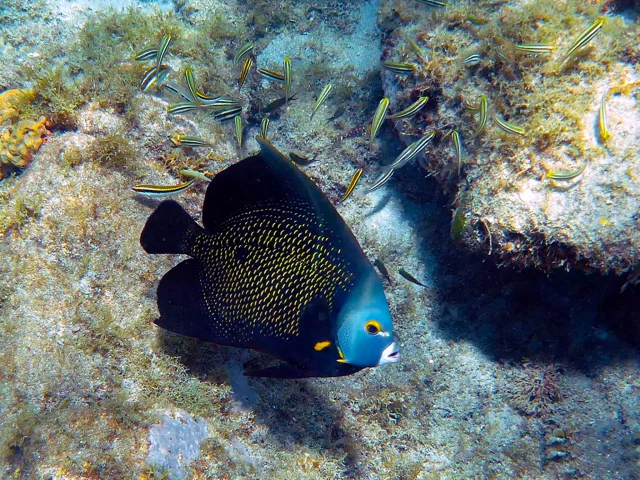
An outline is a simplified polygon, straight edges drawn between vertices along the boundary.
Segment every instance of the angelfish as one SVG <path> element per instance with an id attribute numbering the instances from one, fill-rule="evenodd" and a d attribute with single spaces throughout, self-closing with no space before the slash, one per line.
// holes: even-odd
<path id="1" fill-rule="evenodd" d="M 263 138 L 257 137 L 261 152 L 229 167 L 215 176 L 209 184 L 204 201 L 201 226 L 174 200 L 163 201 L 150 216 L 142 232 L 140 241 L 145 252 L 153 254 L 185 254 L 191 257 L 170 270 L 160 281 L 157 292 L 159 316 L 155 321 L 157 325 L 173 332 L 224 345 L 258 350 L 279 358 L 284 362 L 262 370 L 245 372 L 249 375 L 285 378 L 326 377 L 350 375 L 360 370 L 398 361 L 399 355 L 394 339 L 392 321 L 381 281 L 349 228 L 319 188 L 285 156 Z"/>

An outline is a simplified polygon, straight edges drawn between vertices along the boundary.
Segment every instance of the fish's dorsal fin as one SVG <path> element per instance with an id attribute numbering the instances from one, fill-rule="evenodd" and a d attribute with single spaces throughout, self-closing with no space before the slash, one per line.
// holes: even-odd
<path id="1" fill-rule="evenodd" d="M 331 235 L 335 240 L 335 244 L 356 262 L 367 261 L 362 255 L 356 239 L 333 206 L 318 187 L 291 161 L 266 140 L 256 137 L 262 151 L 258 154 L 247 158 L 229 167 L 215 176 L 208 186 L 203 207 L 202 221 L 205 229 L 213 233 L 227 220 L 250 211 L 255 211 L 265 207 L 272 208 L 294 209 L 313 216 L 313 226 L 319 234 Z"/>
<path id="2" fill-rule="evenodd" d="M 312 182 L 272 145 L 262 139 L 258 139 L 262 150 L 259 154 L 246 158 L 224 170 L 214 177 L 207 190 L 203 207 L 202 221 L 205 228 L 211 232 L 215 232 L 220 224 L 239 213 L 260 205 L 283 205 L 300 202 L 314 205 L 323 195 Z"/>

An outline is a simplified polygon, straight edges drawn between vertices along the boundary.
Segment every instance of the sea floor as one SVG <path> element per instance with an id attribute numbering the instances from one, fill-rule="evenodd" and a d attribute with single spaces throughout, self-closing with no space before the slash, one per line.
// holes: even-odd
<path id="1" fill-rule="evenodd" d="M 236 47 L 255 38 L 258 62 L 268 66 L 289 54 L 293 60 L 297 97 L 270 119 L 269 138 L 284 152 L 297 152 L 316 161 L 303 169 L 332 200 L 371 260 L 381 258 L 391 275 L 385 283 L 402 361 L 342 378 L 297 380 L 249 379 L 242 374 L 243 365 L 263 365 L 270 360 L 256 353 L 213 345 L 162 331 L 151 322 L 157 315 L 155 293 L 160 277 L 182 258 L 147 255 L 139 245 L 140 231 L 158 201 L 139 197 L 130 188 L 137 183 L 177 184 L 179 167 L 202 167 L 215 174 L 257 149 L 261 107 L 281 95 L 281 90 L 254 75 L 239 95 L 246 104 L 244 147 L 238 148 L 232 124 L 216 122 L 199 115 L 166 115 L 170 97 L 137 91 L 124 103 L 91 99 L 74 106 L 72 125 L 60 121 L 21 174 L 0 180 L 0 420 L 0 477 L 32 479 L 158 478 L 181 479 L 464 479 L 640 479 L 640 312 L 637 287 L 622 289 L 626 278 L 560 270 L 549 273 L 495 267 L 493 250 L 471 256 L 450 239 L 452 200 L 417 164 L 404 167 L 383 187 L 368 195 L 361 184 L 347 201 L 338 201 L 356 168 L 365 168 L 364 184 L 373 182 L 383 164 L 404 148 L 390 125 L 385 124 L 372 147 L 366 129 L 383 91 L 378 68 L 384 35 L 375 22 L 378 2 L 282 2 L 279 9 L 265 10 L 269 2 L 127 2 L 124 12 L 112 13 L 122 3 L 50 1 L 18 1 L 0 7 L 0 90 L 31 87 L 22 74 L 51 54 L 50 63 L 73 70 L 80 97 L 87 98 L 85 61 L 69 54 L 87 20 L 108 33 L 124 23 L 144 28 L 155 19 L 182 34 L 175 47 L 193 58 L 167 55 L 175 71 L 193 63 L 197 78 L 236 91 L 238 68 L 229 65 Z M 210 138 L 215 148 L 178 154 L 167 138 L 176 131 Z M 198 185 L 176 198 L 194 217 L 200 214 L 206 185 Z M 316 96 L 328 81 L 336 83 L 335 96 L 309 121 Z M 187 45 L 212 18 L 217 22 L 197 51 L 190 51 Z M 124 73 L 136 68 L 125 35 L 121 35 Z M 423 283 L 417 286 L 398 274 L 402 267 Z M 334 122 L 326 121 L 341 103 L 347 111 Z M 201 56 L 216 62 L 212 72 L 196 60 Z M 111 85 L 106 77 L 92 85 L 96 90 Z M 132 22 L 134 14 L 148 16 L 148 23 Z"/>

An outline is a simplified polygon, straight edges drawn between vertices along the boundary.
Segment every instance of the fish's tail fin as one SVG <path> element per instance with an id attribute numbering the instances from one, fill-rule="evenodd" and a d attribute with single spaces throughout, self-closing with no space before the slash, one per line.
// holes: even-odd
<path id="1" fill-rule="evenodd" d="M 189 254 L 191 242 L 194 236 L 202 229 L 183 208 L 180 204 L 172 200 L 162 201 L 147 220 L 140 237 L 140 244 L 146 252 L 152 254 Z"/>

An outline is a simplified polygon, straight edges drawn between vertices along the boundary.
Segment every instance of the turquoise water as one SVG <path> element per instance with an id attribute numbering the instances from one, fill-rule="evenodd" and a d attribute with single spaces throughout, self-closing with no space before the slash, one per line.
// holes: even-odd
<path id="1" fill-rule="evenodd" d="M 406 0 L 348 2 L 4 2 L 0 7 L 0 93 L 0 145 L 0 380 L 0 478 L 240 478 L 279 479 L 638 478 L 640 470 L 640 326 L 637 279 L 640 239 L 638 216 L 639 136 L 637 10 L 616 2 L 451 2 L 444 7 Z M 140 245 L 140 232 L 166 191 L 199 221 L 209 179 L 255 153 L 268 117 L 267 137 L 282 153 L 304 157 L 297 167 L 316 184 L 354 234 L 369 261 L 381 260 L 390 278 L 380 272 L 401 360 L 342 377 L 293 380 L 249 377 L 243 373 L 278 363 L 263 353 L 218 345 L 172 333 L 153 324 L 159 315 L 156 293 L 160 279 L 186 256 L 147 254 Z M 369 191 L 406 147 L 433 132 L 433 138 L 378 189 Z M 172 36 L 159 70 L 156 55 L 136 62 L 137 53 L 161 46 L 163 35 Z M 430 97 L 413 116 L 387 119 L 422 97 Z M 390 105 L 372 141 L 375 111 L 385 97 Z M 588 28 L 599 28 L 569 59 L 563 57 Z M 545 44 L 551 52 L 532 55 L 515 44 Z M 291 98 L 286 98 L 285 56 L 291 63 Z M 363 173 L 349 197 L 341 201 L 358 168 Z M 524 136 L 500 126 L 500 119 L 525 130 Z M 235 63 L 234 57 L 247 42 L 253 47 Z M 239 82 L 247 57 L 252 59 L 241 89 Z M 327 84 L 332 86 L 324 102 L 317 101 Z M 478 107 L 487 98 L 486 124 Z M 471 65 L 463 60 L 476 53 L 481 59 Z M 602 105 L 606 107 L 606 132 L 603 136 Z M 461 140 L 458 158 L 453 130 Z M 381 62 L 400 62 L 393 71 Z"/>

